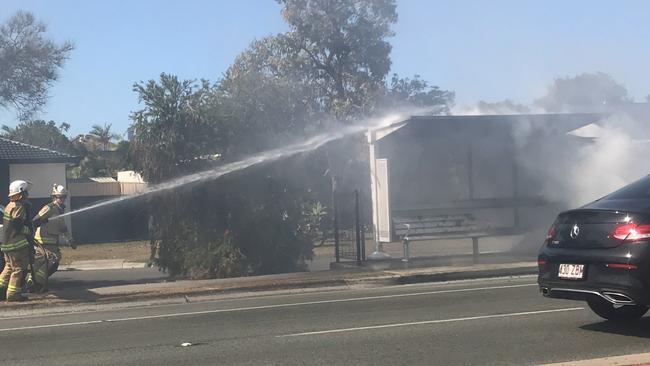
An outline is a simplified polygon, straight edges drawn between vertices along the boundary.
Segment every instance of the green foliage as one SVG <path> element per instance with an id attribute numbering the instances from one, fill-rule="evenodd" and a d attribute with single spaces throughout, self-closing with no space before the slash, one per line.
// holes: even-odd
<path id="1" fill-rule="evenodd" d="M 218 84 L 218 103 L 223 115 L 230 116 L 225 122 L 227 130 L 224 154 L 228 156 L 238 156 L 277 146 L 279 141 L 284 137 L 294 135 L 300 136 L 313 127 L 313 123 L 318 120 L 317 116 L 322 115 L 311 85 L 301 82 L 287 55 L 287 45 L 283 36 L 276 36 L 253 42 L 250 47 L 239 55 Z"/>
<path id="2" fill-rule="evenodd" d="M 0 107 L 15 109 L 21 119 L 25 120 L 45 105 L 48 96 L 47 92 L 52 83 L 57 80 L 59 71 L 72 50 L 74 46 L 69 42 L 58 45 L 44 36 L 48 28 L 42 23 L 37 21 L 32 13 L 19 11 L 0 26 Z"/>
<path id="3" fill-rule="evenodd" d="M 120 141 L 109 151 L 102 149 L 98 150 L 94 149 L 94 145 L 90 143 L 90 148 L 81 142 L 72 142 L 66 135 L 71 125 L 65 123 L 58 124 L 53 121 L 34 120 L 21 122 L 14 128 L 4 125 L 2 129 L 2 136 L 12 140 L 61 152 L 67 153 L 81 158 L 79 166 L 69 169 L 69 178 L 113 176 L 119 171 L 132 169 L 129 141 Z"/>
<path id="4" fill-rule="evenodd" d="M 212 108 L 211 102 L 214 94 L 208 82 L 204 81 L 198 84 L 191 80 L 181 81 L 175 76 L 162 73 L 158 81 L 152 80 L 135 84 L 133 88 L 144 108 L 132 114 L 132 152 L 136 158 L 134 162 L 136 168 L 142 172 L 144 179 L 154 184 L 192 170 L 195 166 L 194 162 L 201 163 L 202 159 L 197 158 L 218 153 L 217 125 L 210 115 Z"/>
<path id="5" fill-rule="evenodd" d="M 294 65 L 305 75 L 304 80 L 318 86 L 320 99 L 324 106 L 340 120 L 348 119 L 368 113 L 377 92 L 383 87 L 385 78 L 390 69 L 390 57 L 391 45 L 386 39 L 394 35 L 390 26 L 397 21 L 395 0 L 332 0 L 328 1 L 308 0 L 278 0 L 283 6 L 283 15 L 290 28 L 290 32 L 285 35 L 293 53 L 292 57 Z"/>
<path id="6" fill-rule="evenodd" d="M 561 78 L 555 79 L 554 83 L 549 87 L 546 95 L 534 102 L 539 106 L 550 112 L 560 112 L 583 111 L 588 110 L 596 106 L 621 104 L 633 102 L 628 96 L 627 89 L 606 73 L 598 72 L 594 73 L 585 73 L 572 77 Z"/>
<path id="7" fill-rule="evenodd" d="M 101 145 L 102 149 L 105 151 L 109 150 L 110 145 L 113 140 L 118 140 L 122 137 L 118 134 L 112 132 L 112 124 L 105 123 L 103 126 L 98 124 L 93 125 L 90 134 L 97 138 L 97 139 Z"/>
<path id="8" fill-rule="evenodd" d="M 114 150 L 109 151 L 92 149 L 88 149 L 83 145 L 79 144 L 74 147 L 77 149 L 77 156 L 81 156 L 82 158 L 77 169 L 74 170 L 72 178 L 91 177 L 115 177 L 119 171 L 129 170 L 133 170 L 132 158 L 130 151 L 130 141 L 122 140 L 117 143 Z"/>
<path id="9" fill-rule="evenodd" d="M 408 104 L 427 108 L 433 113 L 446 113 L 453 100 L 454 94 L 430 85 L 419 78 L 401 79 L 395 76 L 390 86 L 385 82 L 390 66 L 390 45 L 386 40 L 393 35 L 391 28 L 397 18 L 394 0 L 280 0 L 283 15 L 290 28 L 288 32 L 255 41 L 239 55 L 218 83 L 180 81 L 175 76 L 162 74 L 159 80 L 136 84 L 134 89 L 144 107 L 130 115 L 134 123 L 130 129 L 134 165 L 150 183 L 158 183 L 200 170 L 213 168 L 246 155 L 281 146 L 285 143 L 335 127 L 339 121 L 353 123 L 357 118 L 370 116 L 378 110 Z M 367 149 L 360 135 L 333 143 L 312 155 L 244 171 L 217 181 L 192 185 L 151 199 L 149 205 L 152 218 L 152 245 L 158 267 L 174 275 L 188 273 L 194 277 L 215 277 L 283 272 L 303 269 L 304 260 L 311 258 L 313 242 L 330 220 L 329 212 L 322 203 L 331 197 L 331 186 L 335 181 L 343 191 L 368 186 Z"/>
<path id="10" fill-rule="evenodd" d="M 455 98 L 455 93 L 450 91 L 442 90 L 436 86 L 430 86 L 428 82 L 421 79 L 419 75 L 415 75 L 412 79 L 406 78 L 400 78 L 397 74 L 393 74 L 388 90 L 386 90 L 384 108 L 388 109 L 396 107 L 413 106 L 425 110 L 420 113 L 426 113 L 435 115 L 444 114 L 449 114 Z"/>
<path id="11" fill-rule="evenodd" d="M 195 278 L 209 278 L 285 272 L 305 269 L 299 264 L 311 257 L 313 229 L 317 223 L 304 216 L 308 193 L 287 185 L 282 180 L 266 175 L 274 169 L 268 168 L 177 191 L 170 195 L 154 197 L 149 203 L 153 214 L 152 245 L 156 253 L 155 263 L 173 276 L 186 273 Z"/>
<path id="12" fill-rule="evenodd" d="M 74 154 L 76 152 L 73 146 L 65 134 L 69 130 L 70 125 L 66 123 L 62 123 L 58 125 L 53 121 L 34 120 L 36 121 L 25 121 L 21 122 L 14 128 L 4 125 L 2 127 L 2 134 L 5 138 L 20 142 L 53 150 L 61 152 Z"/>
<path id="13" fill-rule="evenodd" d="M 519 114 L 530 113 L 530 108 L 525 105 L 516 103 L 508 98 L 504 100 L 499 102 L 493 102 L 479 101 L 477 105 L 478 110 L 483 114 Z"/>

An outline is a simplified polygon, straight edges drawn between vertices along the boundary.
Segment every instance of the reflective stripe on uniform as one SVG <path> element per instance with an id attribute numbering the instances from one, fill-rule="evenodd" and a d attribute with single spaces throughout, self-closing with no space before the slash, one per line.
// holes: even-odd
<path id="1" fill-rule="evenodd" d="M 3 219 L 10 220 L 12 219 L 11 214 L 7 212 L 4 212 L 3 215 Z"/>
<path id="2" fill-rule="evenodd" d="M 21 286 L 15 286 L 10 284 L 7 289 L 7 292 L 20 292 L 21 290 Z"/>
<path id="3" fill-rule="evenodd" d="M 7 252 L 16 250 L 21 249 L 29 245 L 27 239 L 23 239 L 13 243 L 0 244 L 0 250 Z"/>
<path id="4" fill-rule="evenodd" d="M 46 236 L 41 236 L 40 231 L 34 236 L 34 240 L 39 243 L 45 245 L 57 245 L 58 243 L 58 236 L 56 237 L 49 236 L 45 235 Z"/>
<path id="5" fill-rule="evenodd" d="M 41 270 L 36 271 L 36 279 L 38 282 L 42 282 L 46 280 L 48 276 L 45 270 L 41 269 Z"/>

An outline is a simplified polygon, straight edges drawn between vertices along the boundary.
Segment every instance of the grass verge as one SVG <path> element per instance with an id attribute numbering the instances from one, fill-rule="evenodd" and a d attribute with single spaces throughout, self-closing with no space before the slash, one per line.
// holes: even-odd
<path id="1" fill-rule="evenodd" d="M 68 265 L 75 261 L 92 260 L 122 259 L 129 262 L 149 262 L 150 250 L 149 242 L 141 241 L 134 241 L 132 242 L 108 243 L 87 244 L 79 245 L 76 250 L 69 247 L 62 247 L 62 265 Z"/>

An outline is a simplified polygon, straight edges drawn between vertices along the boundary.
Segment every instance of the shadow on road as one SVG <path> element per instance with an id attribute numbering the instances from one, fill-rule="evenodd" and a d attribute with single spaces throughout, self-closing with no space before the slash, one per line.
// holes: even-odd
<path id="1" fill-rule="evenodd" d="M 641 338 L 646 338 L 650 339 L 650 317 L 646 317 L 636 321 L 625 323 L 619 323 L 606 321 L 584 325 L 579 328 L 590 331 L 629 336 L 633 336 Z"/>

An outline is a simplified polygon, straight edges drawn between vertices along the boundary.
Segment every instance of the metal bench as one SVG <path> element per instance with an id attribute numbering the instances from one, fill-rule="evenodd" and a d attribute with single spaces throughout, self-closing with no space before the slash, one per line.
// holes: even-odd
<path id="1" fill-rule="evenodd" d="M 521 229 L 515 227 L 499 228 L 491 228 L 488 223 L 479 221 L 473 214 L 467 213 L 462 214 L 434 215 L 421 214 L 416 216 L 402 217 L 393 217 L 394 234 L 403 242 L 404 252 L 403 261 L 408 262 L 410 259 L 410 250 L 409 246 L 410 242 L 415 241 L 441 240 L 448 239 L 462 239 L 471 238 L 473 249 L 473 259 L 476 264 L 479 258 L 479 238 L 486 237 L 514 235 L 522 233 Z"/>

